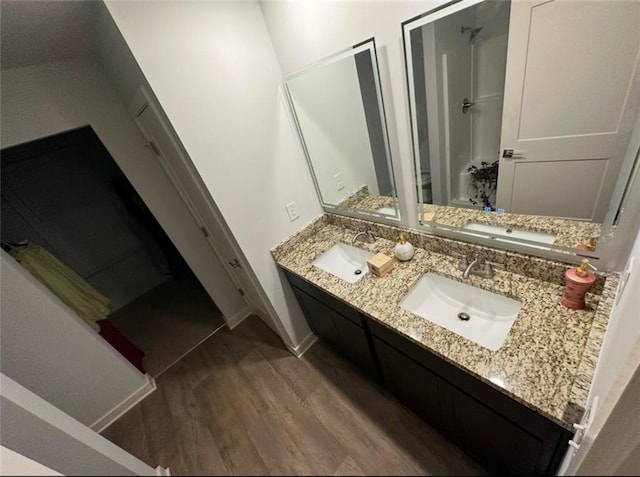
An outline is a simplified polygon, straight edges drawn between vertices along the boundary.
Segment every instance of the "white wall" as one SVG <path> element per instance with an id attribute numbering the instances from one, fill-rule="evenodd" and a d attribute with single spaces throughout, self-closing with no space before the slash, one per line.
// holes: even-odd
<path id="1" fill-rule="evenodd" d="M 2 109 L 0 134 L 2 147 L 6 147 L 90 124 L 115 161 L 131 182 L 192 269 L 225 317 L 235 316 L 245 308 L 244 302 L 204 239 L 197 225 L 153 154 L 144 147 L 145 141 L 99 66 L 92 60 L 79 59 L 12 69 L 2 71 Z"/>
<path id="2" fill-rule="evenodd" d="M 640 307 L 640 232 L 636 238 L 626 269 L 633 265 L 623 292 L 613 310 L 611 315 L 590 393 L 589 402 L 598 395 L 600 404 L 591 427 L 585 436 L 581 449 L 572 460 L 565 473 L 572 474 L 578 469 L 597 439 L 611 413 L 622 394 L 630 378 L 640 363 L 640 317 L 637 312 Z M 640 415 L 637 411 L 633 416 L 629 414 L 629 425 L 633 424 L 640 425 Z M 604 439 L 611 439 L 605 435 Z"/>
<path id="3" fill-rule="evenodd" d="M 289 74 L 312 63 L 374 36 L 376 43 L 385 108 L 389 133 L 390 145 L 403 222 L 412 226 L 417 226 L 417 215 L 412 205 L 417 202 L 411 147 L 411 137 L 402 44 L 401 23 L 446 2 L 440 1 L 362 1 L 310 2 L 262 1 L 261 6 L 283 74 Z"/>
<path id="4" fill-rule="evenodd" d="M 2 311 L 0 321 L 2 332 L 0 338 L 2 353 L 1 369 L 3 373 L 87 426 L 94 425 L 133 394 L 145 389 L 148 380 L 72 311 L 5 252 L 1 250 L 1 279 Z"/>
<path id="5" fill-rule="evenodd" d="M 165 469 L 160 468 L 158 474 L 154 469 L 85 426 L 5 375 L 0 373 L 0 419 L 3 425 L 0 429 L 0 443 L 3 448 L 1 454 L 0 475 L 166 475 Z M 10 461 L 6 461 L 5 447 L 12 450 L 9 457 Z M 56 472 L 46 472 L 40 464 L 44 465 Z M 15 461 L 21 456 L 21 461 Z"/>
<path id="6" fill-rule="evenodd" d="M 337 204 L 348 196 L 348 191 L 355 191 L 364 185 L 368 185 L 369 194 L 378 195 L 378 188 L 358 74 L 354 57 L 350 56 L 328 64 L 323 64 L 312 70 L 288 80 L 287 84 L 305 140 L 324 203 Z M 341 173 L 344 187 L 339 191 L 334 177 L 336 173 Z"/>
<path id="7" fill-rule="evenodd" d="M 4 446 L 0 446 L 0 473 L 3 475 L 35 475 L 44 476 L 63 475 L 31 459 Z"/>
<path id="8" fill-rule="evenodd" d="M 295 347 L 308 337 L 310 331 L 295 300 L 284 286 L 270 251 L 272 247 L 301 228 L 322 212 L 301 151 L 279 92 L 281 75 L 259 5 L 252 2 L 160 2 L 108 1 L 106 5 L 170 121 L 261 284 L 286 330 L 285 342 Z M 293 222 L 289 220 L 284 206 L 291 201 L 296 202 L 301 217 Z"/>

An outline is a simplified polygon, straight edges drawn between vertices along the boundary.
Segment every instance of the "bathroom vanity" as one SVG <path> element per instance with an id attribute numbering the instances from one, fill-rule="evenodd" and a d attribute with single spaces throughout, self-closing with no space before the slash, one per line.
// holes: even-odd
<path id="1" fill-rule="evenodd" d="M 408 406 L 492 472 L 539 475 L 554 474 L 563 456 L 575 424 L 581 418 L 617 285 L 616 275 L 600 275 L 587 299 L 588 309 L 579 311 L 569 310 L 558 304 L 565 264 L 402 230 L 417 248 L 414 258 L 408 262 L 395 261 L 395 269 L 383 278 L 367 273 L 355 283 L 350 283 L 314 265 L 314 261 L 337 243 L 350 243 L 357 232 L 368 225 L 377 239 L 373 244 L 355 242 L 354 246 L 373 253 L 381 252 L 391 256 L 399 228 L 326 214 L 273 250 L 274 257 L 285 273 L 313 331 L 372 378 L 377 380 Z M 424 273 L 430 272 L 461 281 L 463 273 L 458 270 L 459 256 L 478 252 L 495 264 L 495 276 L 491 279 L 471 276 L 464 283 L 518 300 L 523 305 L 501 348 L 492 351 L 408 311 L 399 304 Z"/>

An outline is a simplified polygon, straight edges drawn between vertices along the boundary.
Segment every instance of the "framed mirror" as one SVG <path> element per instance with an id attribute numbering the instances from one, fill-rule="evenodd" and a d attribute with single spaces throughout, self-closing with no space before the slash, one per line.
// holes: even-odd
<path id="1" fill-rule="evenodd" d="M 442 228 L 454 231 L 462 238 L 476 236 L 506 243 L 514 243 L 545 250 L 592 254 L 603 231 L 613 234 L 625 193 L 638 159 L 638 133 L 634 133 L 640 110 L 640 2 L 616 1 L 579 2 L 564 0 L 537 0 L 512 2 L 505 0 L 459 0 L 402 23 L 420 223 L 433 229 Z"/>
<path id="2" fill-rule="evenodd" d="M 372 219 L 378 218 L 400 220 L 383 103 L 381 92 L 374 38 L 318 62 L 285 78 L 283 87 L 322 206 L 327 211 Z"/>

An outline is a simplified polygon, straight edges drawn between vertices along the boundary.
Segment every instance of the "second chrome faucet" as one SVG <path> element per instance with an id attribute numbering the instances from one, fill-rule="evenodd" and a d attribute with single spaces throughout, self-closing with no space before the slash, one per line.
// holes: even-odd
<path id="1" fill-rule="evenodd" d="M 491 278 L 494 276 L 494 272 L 489 262 L 482 259 L 476 255 L 472 255 L 468 256 L 463 256 L 458 266 L 458 270 L 463 271 L 463 278 L 466 279 L 471 275 L 479 276 L 485 278 Z"/>

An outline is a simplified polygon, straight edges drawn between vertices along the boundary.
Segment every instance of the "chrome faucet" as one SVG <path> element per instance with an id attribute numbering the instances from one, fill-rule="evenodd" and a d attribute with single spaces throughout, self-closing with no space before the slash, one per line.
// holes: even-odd
<path id="1" fill-rule="evenodd" d="M 356 240 L 360 240 L 371 244 L 375 242 L 375 238 L 368 228 L 364 230 L 357 233 L 354 237 L 351 244 L 355 244 Z"/>
<path id="2" fill-rule="evenodd" d="M 458 267 L 463 272 L 462 279 L 467 279 L 471 274 L 485 278 L 491 278 L 495 275 L 490 263 L 480 259 L 477 255 L 472 255 L 468 257 L 464 255 Z"/>

